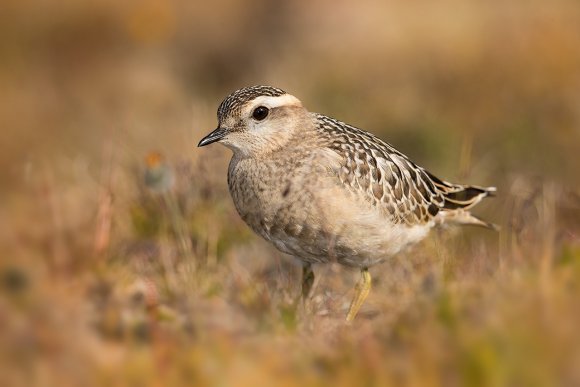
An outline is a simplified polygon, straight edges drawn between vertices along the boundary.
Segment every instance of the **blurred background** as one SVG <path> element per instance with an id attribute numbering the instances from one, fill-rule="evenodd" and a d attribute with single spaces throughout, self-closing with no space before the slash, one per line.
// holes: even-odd
<path id="1" fill-rule="evenodd" d="M 199 2 L 150 0 L 134 1 L 4 1 L 0 9 L 0 166 L 0 385 L 325 385 L 396 385 L 543 386 L 580 384 L 580 7 L 576 1 L 373 1 L 357 2 L 321 0 L 302 2 L 256 0 Z M 333 265 L 319 268 L 314 297 L 305 308 L 298 303 L 300 266 L 253 235 L 236 214 L 227 190 L 226 173 L 230 152 L 221 146 L 196 149 L 197 141 L 216 126 L 215 110 L 223 98 L 236 89 L 254 84 L 271 84 L 299 97 L 309 110 L 326 114 L 375 133 L 443 179 L 498 187 L 498 197 L 482 205 L 477 214 L 502 226 L 499 234 L 480 229 L 442 230 L 392 262 L 374 268 L 375 287 L 355 325 L 345 326 L 342 321 L 357 274 Z"/>

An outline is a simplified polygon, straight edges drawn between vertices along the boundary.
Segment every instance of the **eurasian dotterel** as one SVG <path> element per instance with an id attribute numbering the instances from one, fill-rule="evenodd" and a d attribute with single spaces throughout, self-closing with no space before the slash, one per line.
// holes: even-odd
<path id="1" fill-rule="evenodd" d="M 495 227 L 471 214 L 468 210 L 495 192 L 496 188 L 455 184 L 439 179 L 387 143 L 370 133 L 321 114 L 309 112 L 297 98 L 280 89 L 268 86 L 252 86 L 235 91 L 223 100 L 218 109 L 218 127 L 199 142 L 199 147 L 219 142 L 234 151 L 228 170 L 228 185 L 235 207 L 242 218 L 251 228 L 281 251 L 292 255 L 303 262 L 302 294 L 305 298 L 309 294 L 314 278 L 311 265 L 335 261 L 343 265 L 361 269 L 362 277 L 358 284 L 346 318 L 352 322 L 370 290 L 371 280 L 368 268 L 389 259 L 405 248 L 423 239 L 434 226 L 445 223 L 476 225 L 491 228 Z"/>

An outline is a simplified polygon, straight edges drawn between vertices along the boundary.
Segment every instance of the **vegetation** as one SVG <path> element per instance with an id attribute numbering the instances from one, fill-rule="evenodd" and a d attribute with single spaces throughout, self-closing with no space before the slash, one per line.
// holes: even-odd
<path id="1" fill-rule="evenodd" d="M 580 183 L 578 163 L 580 143 L 580 8 L 573 1 L 532 2 L 370 2 L 359 4 L 321 0 L 305 3 L 224 0 L 205 4 L 177 1 L 26 2 L 7 0 L 0 11 L 0 118 L 2 126 L 0 189 L 0 386 L 103 385 L 288 386 L 292 385 L 493 386 L 580 385 Z M 302 98 L 309 110 L 325 113 L 376 133 L 437 175 L 448 180 L 499 187 L 498 197 L 483 204 L 477 215 L 501 225 L 500 233 L 472 228 L 438 230 L 428 240 L 386 264 L 373 268 L 374 288 L 354 325 L 342 321 L 358 274 L 337 266 L 318 267 L 314 297 L 305 308 L 298 302 L 300 266 L 251 233 L 235 212 L 225 183 L 229 151 L 219 146 L 196 149 L 197 140 L 216 126 L 215 109 L 224 96 L 242 86 L 261 83 L 278 86 Z"/>

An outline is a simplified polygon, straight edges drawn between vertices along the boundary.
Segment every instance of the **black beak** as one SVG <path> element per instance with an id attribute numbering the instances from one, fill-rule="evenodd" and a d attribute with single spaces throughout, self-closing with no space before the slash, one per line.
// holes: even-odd
<path id="1" fill-rule="evenodd" d="M 202 138 L 198 145 L 198 147 L 200 147 L 205 146 L 218 141 L 222 139 L 226 134 L 228 129 L 219 127 L 218 128 L 214 130 L 206 136 Z"/>

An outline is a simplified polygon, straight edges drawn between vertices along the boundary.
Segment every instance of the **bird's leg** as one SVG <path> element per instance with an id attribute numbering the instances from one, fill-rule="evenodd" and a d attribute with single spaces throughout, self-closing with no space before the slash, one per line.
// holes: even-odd
<path id="1" fill-rule="evenodd" d="M 366 268 L 361 269 L 361 278 L 355 287 L 355 295 L 351 303 L 346 319 L 347 322 L 352 322 L 356 316 L 360 308 L 369 294 L 371 287 L 371 277 L 367 267 Z"/>
<path id="2" fill-rule="evenodd" d="M 306 302 L 310 294 L 315 278 L 314 273 L 312 269 L 312 265 L 306 262 L 302 268 L 302 298 L 303 302 Z"/>

